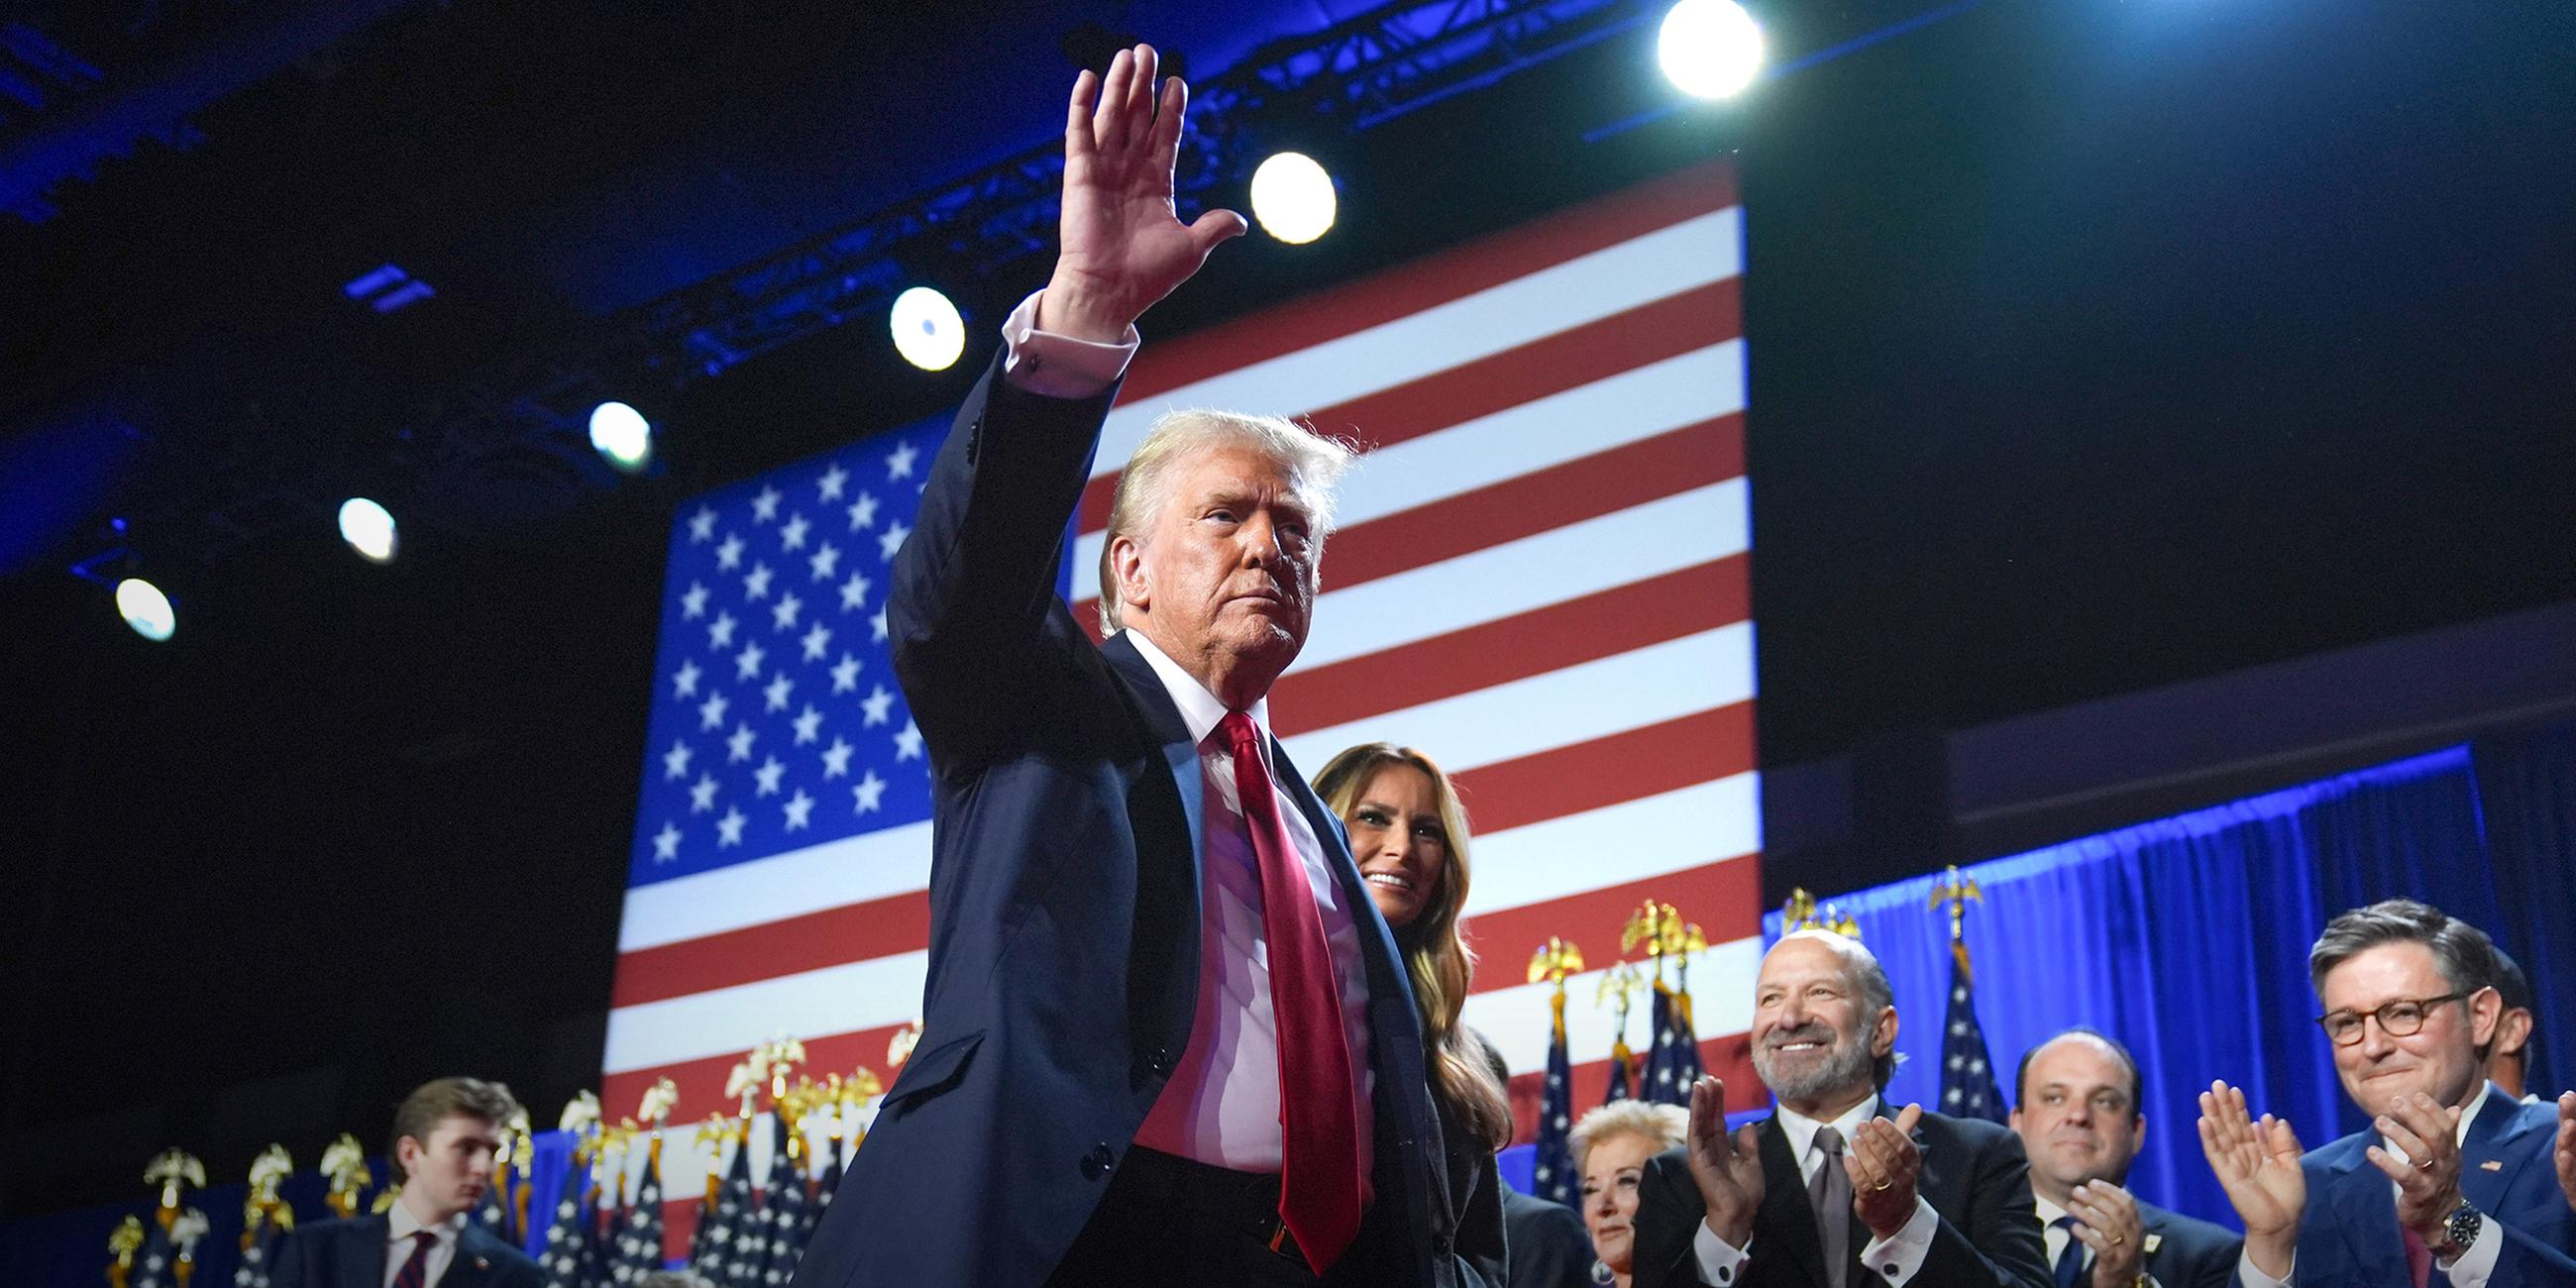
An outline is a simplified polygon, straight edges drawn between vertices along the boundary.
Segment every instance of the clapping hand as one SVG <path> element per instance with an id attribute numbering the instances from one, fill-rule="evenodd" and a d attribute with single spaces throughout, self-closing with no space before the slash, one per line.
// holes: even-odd
<path id="1" fill-rule="evenodd" d="M 1725 1089 L 1721 1080 L 1705 1075 L 1692 1087 L 1687 1151 L 1691 1173 L 1703 1199 L 1708 1227 L 1731 1246 L 1742 1250 L 1749 1243 L 1754 1216 L 1767 1190 L 1755 1128 L 1749 1124 L 1731 1137 L 1725 1126 Z"/>
<path id="2" fill-rule="evenodd" d="M 1893 1237 L 1915 1213 L 1921 1153 L 1911 1136 L 1923 1113 L 1919 1104 L 1908 1104 L 1893 1121 L 1874 1117 L 1862 1121 L 1842 1159 L 1851 1180 L 1855 1213 L 1878 1238 Z"/>
<path id="3" fill-rule="evenodd" d="M 1210 210 L 1186 226 L 1179 221 L 1174 202 L 1174 172 L 1187 101 L 1187 87 L 1176 77 L 1157 86 L 1158 58 L 1152 46 L 1142 44 L 1116 54 L 1104 79 L 1085 69 L 1075 82 L 1068 108 L 1059 258 L 1040 302 L 1040 326 L 1069 336 L 1103 342 L 1121 341 L 1136 318 L 1199 270 L 1216 244 L 1248 231 L 1244 218 L 1231 210 Z"/>
<path id="4" fill-rule="evenodd" d="M 2133 1198 L 2120 1185 L 2097 1180 L 2075 1185 L 2066 1208 L 2078 1221 L 2071 1233 L 2092 1249 L 2095 1255 L 2090 1282 L 2094 1288 L 2132 1288 L 2140 1275 L 2143 1259 L 2144 1228 Z"/>
<path id="5" fill-rule="evenodd" d="M 2291 1269 L 2299 1223 L 2306 1196 L 2305 1178 L 2300 1166 L 2301 1147 L 2288 1123 L 2265 1115 L 2258 1121 L 2250 1118 L 2243 1092 L 2219 1080 L 2198 1098 L 2201 1112 L 2198 1128 L 2205 1155 L 2247 1231 L 2246 1254 L 2257 1270 L 2276 1279 L 2286 1279 Z"/>
<path id="6" fill-rule="evenodd" d="M 2576 1091 L 2561 1094 L 2557 1103 L 2559 1120 L 2554 1150 L 2555 1169 L 2564 1195 L 2572 1208 L 2576 1210 Z"/>
<path id="7" fill-rule="evenodd" d="M 2373 1124 L 2384 1139 L 2405 1155 L 2405 1162 L 2381 1145 L 2369 1146 L 2364 1155 L 2398 1185 L 2397 1211 L 2400 1225 L 2414 1230 L 2430 1244 L 2440 1244 L 2443 1222 L 2461 1203 L 2459 1179 L 2461 1161 L 2455 1138 L 2460 1109 L 2439 1105 L 2428 1093 L 2416 1092 L 2398 1097 Z"/>

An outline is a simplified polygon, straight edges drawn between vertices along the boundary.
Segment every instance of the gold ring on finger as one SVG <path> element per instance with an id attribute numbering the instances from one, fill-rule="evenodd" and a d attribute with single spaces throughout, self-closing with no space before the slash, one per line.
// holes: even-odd
<path id="1" fill-rule="evenodd" d="M 1892 1188 L 1892 1181 L 1888 1180 L 1882 1180 L 1872 1186 L 1872 1192 L 1883 1192 Z"/>
<path id="2" fill-rule="evenodd" d="M 2117 1246 L 2121 1244 L 2125 1241 L 2125 1234 L 2115 1233 L 2110 1237 L 2109 1241 L 2113 1246 Z"/>

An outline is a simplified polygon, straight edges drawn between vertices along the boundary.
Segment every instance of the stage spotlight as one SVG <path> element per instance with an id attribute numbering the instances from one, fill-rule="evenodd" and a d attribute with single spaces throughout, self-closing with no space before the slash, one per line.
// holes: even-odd
<path id="1" fill-rule="evenodd" d="M 1318 162 L 1298 152 L 1279 152 L 1269 157 L 1257 168 L 1250 185 L 1250 199 L 1255 217 L 1263 229 L 1276 239 L 1293 245 L 1313 242 L 1332 227 L 1337 213 L 1337 198 L 1332 178 Z"/>
<path id="2" fill-rule="evenodd" d="M 631 473 L 642 468 L 650 459 L 652 451 L 652 427 L 641 413 L 623 402 L 607 401 L 596 406 L 589 417 L 589 435 L 593 446 L 617 469 Z"/>
<path id="3" fill-rule="evenodd" d="M 374 563 L 383 564 L 391 561 L 397 551 L 397 527 L 393 516 L 379 503 L 363 497 L 354 497 L 344 501 L 338 512 L 339 531 L 345 541 L 361 556 Z"/>
<path id="4" fill-rule="evenodd" d="M 1729 98 L 1746 88 L 1760 71 L 1764 56 L 1763 32 L 1750 14 L 1734 0 L 1677 0 L 1661 24 L 1658 41 L 1658 61 L 1669 80 L 1685 93 L 1704 99 Z"/>
<path id="5" fill-rule="evenodd" d="M 890 330 L 898 351 L 907 361 L 924 370 L 939 371 L 950 367 L 960 358 L 965 344 L 964 326 L 958 310 L 944 294 L 930 287 L 916 286 L 903 291 L 894 299 L 890 315 Z"/>
<path id="6" fill-rule="evenodd" d="M 125 621 L 139 635 L 155 642 L 168 640 L 175 632 L 175 610 L 165 595 L 149 581 L 139 578 L 126 578 L 118 583 L 115 592 L 117 606 Z"/>

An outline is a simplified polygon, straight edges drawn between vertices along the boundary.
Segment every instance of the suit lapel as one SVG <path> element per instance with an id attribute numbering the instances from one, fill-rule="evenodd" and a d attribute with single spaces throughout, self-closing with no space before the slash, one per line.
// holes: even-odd
<path id="1" fill-rule="evenodd" d="M 459 1238 L 455 1255 L 439 1283 L 438 1288 L 481 1288 L 494 1279 L 493 1248 L 499 1241 L 470 1218 Z"/>
<path id="2" fill-rule="evenodd" d="M 343 1243 L 341 1264 L 363 1269 L 367 1276 L 362 1282 L 373 1284 L 382 1284 L 386 1277 L 390 1226 L 388 1218 L 382 1215 L 369 1215 L 354 1219 L 342 1228 Z"/>
<path id="3" fill-rule="evenodd" d="M 2504 1094 L 2503 1089 L 2490 1085 L 2486 1103 L 2472 1122 L 2461 1148 L 2460 1188 L 2464 1198 L 2485 1213 L 2498 1210 L 2522 1167 L 2533 1157 L 2547 1153 L 2518 1147 L 2535 1124 L 2525 1121 L 2524 1106 Z"/>
<path id="4" fill-rule="evenodd" d="M 2371 1140 L 2356 1141 L 2348 1159 L 2339 1159 L 2326 1196 L 2330 1209 L 2336 1213 L 2335 1225 L 2352 1265 L 2364 1274 L 2363 1282 L 2407 1282 L 2405 1255 L 2397 1229 L 2393 1192 L 2388 1177 L 2369 1164 L 2363 1151 Z"/>
<path id="5" fill-rule="evenodd" d="M 1177 799 L 1181 837 L 1176 845 L 1164 836 L 1166 825 L 1137 828 L 1138 862 L 1147 868 L 1137 873 L 1137 921 L 1145 929 L 1134 950 L 1139 958 L 1131 983 L 1131 1007 L 1154 1016 L 1143 1030 L 1168 1037 L 1175 1051 L 1188 1038 L 1193 1022 L 1200 979 L 1204 842 L 1205 776 L 1196 742 L 1154 668 L 1123 631 L 1109 637 L 1100 652 L 1124 687 Z M 1149 944 L 1160 950 L 1159 960 L 1145 961 Z"/>
<path id="6" fill-rule="evenodd" d="M 1757 1131 L 1765 1177 L 1765 1194 L 1757 1216 L 1755 1246 L 1747 1251 L 1761 1257 L 1784 1247 L 1791 1253 L 1804 1283 L 1821 1286 L 1829 1283 L 1822 1252 L 1821 1233 L 1809 1204 L 1805 1178 L 1776 1116 L 1761 1123 Z"/>

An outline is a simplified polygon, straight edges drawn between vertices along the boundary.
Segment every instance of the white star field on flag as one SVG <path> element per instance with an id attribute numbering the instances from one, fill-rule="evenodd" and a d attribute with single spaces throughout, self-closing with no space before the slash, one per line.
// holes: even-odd
<path id="1" fill-rule="evenodd" d="M 944 425 L 925 423 L 792 466 L 685 506 L 674 527 L 650 740 L 651 754 L 630 864 L 633 881 L 655 881 L 927 817 L 927 750 L 891 672 L 885 612 L 892 560 L 913 529 L 921 479 Z"/>

